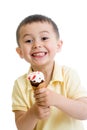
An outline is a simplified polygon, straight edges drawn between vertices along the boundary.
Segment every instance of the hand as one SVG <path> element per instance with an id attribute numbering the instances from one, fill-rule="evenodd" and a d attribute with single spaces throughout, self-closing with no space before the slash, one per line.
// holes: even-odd
<path id="1" fill-rule="evenodd" d="M 42 88 L 40 89 L 35 91 L 34 94 L 35 99 L 38 105 L 41 106 L 47 107 L 51 106 L 55 106 L 56 104 L 56 96 L 58 96 L 58 94 L 57 94 L 51 90 L 50 90 L 46 88 Z"/>
<path id="2" fill-rule="evenodd" d="M 32 107 L 33 114 L 35 115 L 37 119 L 44 119 L 49 117 L 50 113 L 50 108 L 48 107 L 39 106 L 36 102 Z"/>

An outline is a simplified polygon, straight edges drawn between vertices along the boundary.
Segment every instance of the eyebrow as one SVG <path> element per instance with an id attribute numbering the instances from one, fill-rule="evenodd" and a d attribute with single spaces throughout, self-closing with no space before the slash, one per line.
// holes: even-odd
<path id="1" fill-rule="evenodd" d="M 39 33 L 50 33 L 47 31 L 42 31 Z"/>
<path id="2" fill-rule="evenodd" d="M 33 34 L 24 34 L 23 38 L 27 36 L 31 36 Z M 47 31 L 41 31 L 40 34 L 43 33 L 50 33 Z"/>
<path id="3" fill-rule="evenodd" d="M 31 36 L 31 34 L 24 34 L 23 38 L 27 36 Z"/>

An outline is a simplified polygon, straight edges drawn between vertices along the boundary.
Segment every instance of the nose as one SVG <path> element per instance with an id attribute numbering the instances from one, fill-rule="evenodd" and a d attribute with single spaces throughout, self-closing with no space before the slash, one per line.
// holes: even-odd
<path id="1" fill-rule="evenodd" d="M 34 49 L 39 48 L 41 48 L 42 45 L 41 44 L 39 41 L 35 41 L 33 44 L 32 48 Z"/>
<path id="2" fill-rule="evenodd" d="M 41 48 L 41 46 L 33 46 L 32 48 L 34 49 Z"/>

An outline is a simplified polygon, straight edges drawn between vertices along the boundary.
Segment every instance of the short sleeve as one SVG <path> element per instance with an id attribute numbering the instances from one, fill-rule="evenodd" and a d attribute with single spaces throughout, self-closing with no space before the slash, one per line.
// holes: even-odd
<path id="1" fill-rule="evenodd" d="M 13 112 L 15 110 L 20 110 L 27 111 L 28 107 L 27 96 L 26 96 L 24 88 L 23 89 L 24 85 L 22 84 L 23 85 L 19 85 L 18 81 L 16 80 L 14 83 L 12 95 L 12 108 Z M 22 86 L 23 86 L 23 87 L 22 88 Z"/>
<path id="2" fill-rule="evenodd" d="M 69 68 L 65 68 L 67 67 L 63 68 L 66 70 L 64 70 L 65 74 L 64 72 L 65 85 L 67 92 L 67 97 L 75 99 L 78 98 L 83 97 L 87 97 L 87 92 L 82 85 L 81 82 L 80 78 L 77 72 L 76 71 L 76 70 Z"/>

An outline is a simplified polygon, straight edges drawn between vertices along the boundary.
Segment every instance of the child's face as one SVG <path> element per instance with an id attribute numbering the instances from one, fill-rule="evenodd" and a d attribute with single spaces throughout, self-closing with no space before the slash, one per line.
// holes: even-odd
<path id="1" fill-rule="evenodd" d="M 19 46 L 16 50 L 20 56 L 22 58 L 23 58 L 33 66 L 35 66 L 51 64 L 53 61 L 55 54 L 60 51 L 62 44 L 62 42 L 58 39 L 57 38 L 52 26 L 52 25 L 46 22 L 40 23 L 42 22 L 33 22 L 35 23 L 28 24 L 22 27 L 21 26 L 20 33 L 20 39 L 19 37 L 20 48 Z"/>

